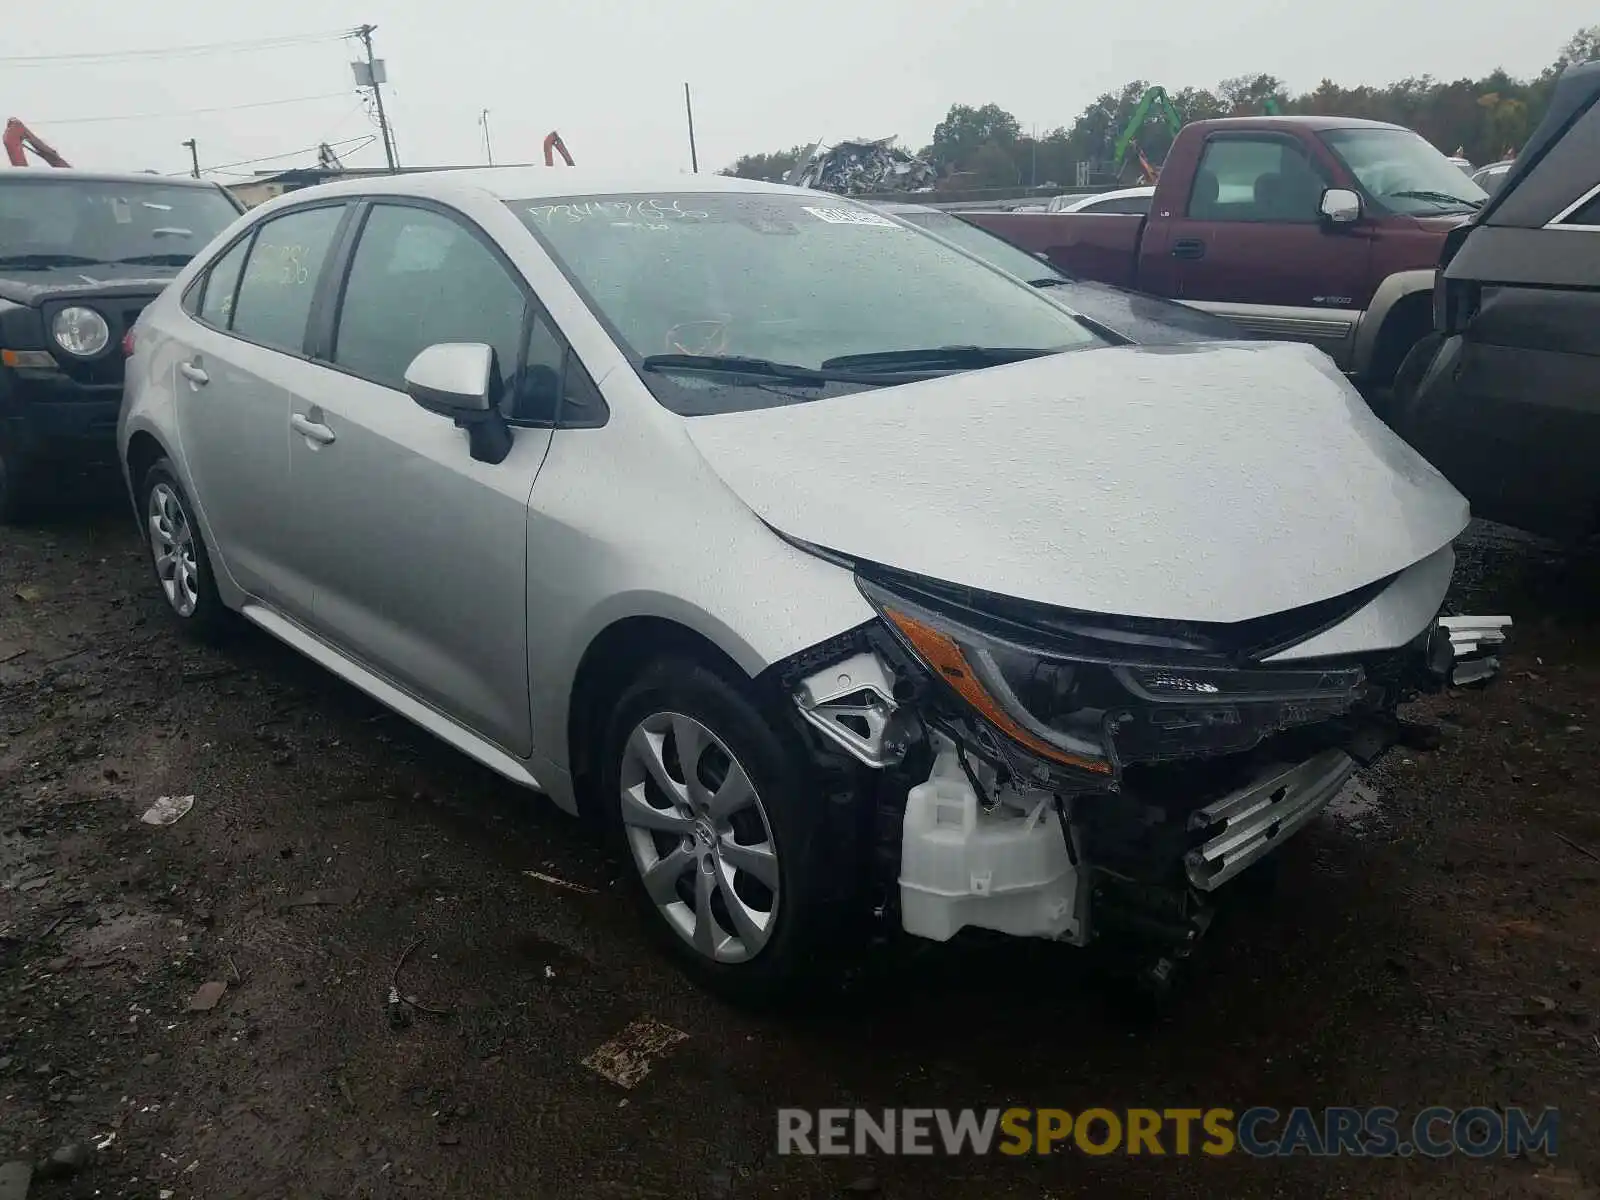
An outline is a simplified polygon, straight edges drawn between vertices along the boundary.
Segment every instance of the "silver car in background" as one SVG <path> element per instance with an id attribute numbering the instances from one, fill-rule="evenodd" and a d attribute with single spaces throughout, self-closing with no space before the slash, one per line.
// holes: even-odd
<path id="1" fill-rule="evenodd" d="M 118 447 L 156 583 L 177 625 L 214 635 L 237 613 L 506 777 L 603 822 L 630 868 L 630 886 L 661 938 L 706 982 L 745 999 L 776 997 L 837 961 L 851 930 L 874 918 L 937 941 L 972 927 L 1081 945 L 1107 935 L 1167 965 L 1204 929 L 1216 890 L 1279 844 L 1395 740 L 1394 705 L 1415 690 L 1490 671 L 1503 619 L 1438 621 L 1467 507 L 1459 494 L 1382 425 L 1318 350 L 1259 342 L 1140 348 L 1091 329 L 1039 291 L 909 224 L 840 197 L 714 176 L 660 178 L 505 169 L 352 181 L 287 194 L 241 217 L 144 312 L 134 333 Z"/>

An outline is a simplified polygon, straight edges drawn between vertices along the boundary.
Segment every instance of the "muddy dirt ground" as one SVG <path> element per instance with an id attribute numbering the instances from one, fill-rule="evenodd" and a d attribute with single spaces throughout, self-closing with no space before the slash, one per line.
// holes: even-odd
<path id="1" fill-rule="evenodd" d="M 1597 1197 L 1600 1163 L 1600 568 L 1500 530 L 1475 529 L 1462 544 L 1460 603 L 1517 616 L 1516 646 L 1495 689 L 1430 700 L 1420 708 L 1444 730 L 1438 750 L 1397 752 L 1367 779 L 1374 802 L 1346 806 L 1288 845 L 1276 894 L 1214 928 L 1174 1008 L 1152 1024 L 1131 1019 L 1070 952 L 1046 945 L 944 949 L 897 959 L 842 998 L 790 1017 L 751 1017 L 706 998 L 657 957 L 615 885 L 620 869 L 571 821 L 410 727 L 261 635 L 219 653 L 184 644 L 169 630 L 124 508 L 112 497 L 25 531 L 0 531 L 0 1159 L 43 1165 L 28 1194 L 38 1197 L 756 1197 L 1383 1196 Z M 778 1106 L 1011 1105 L 1091 1106 L 1558 1105 L 1562 1115 L 1557 1156 L 1484 1161 L 1149 1158 L 803 1159 L 775 1154 Z M 643 1017 L 685 1033 L 630 1090 L 584 1065 L 595 1049 Z M 139 821 L 159 796 L 194 796 L 192 811 L 168 828 Z M 188 1011 L 204 984 L 227 984 L 209 1011 Z"/>

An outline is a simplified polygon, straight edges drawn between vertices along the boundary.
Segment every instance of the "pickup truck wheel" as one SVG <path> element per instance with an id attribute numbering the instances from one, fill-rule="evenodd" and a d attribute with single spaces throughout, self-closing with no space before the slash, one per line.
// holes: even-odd
<path id="1" fill-rule="evenodd" d="M 146 472 L 139 491 L 144 537 L 155 578 L 168 612 L 183 632 L 204 641 L 218 641 L 231 629 L 230 616 L 216 591 L 209 554 L 193 512 L 193 508 L 168 458 L 160 458 Z"/>
<path id="2" fill-rule="evenodd" d="M 1411 348 L 1397 370 L 1391 387 L 1381 402 L 1374 405 L 1375 411 L 1386 423 L 1393 425 L 1396 417 L 1405 411 L 1433 361 L 1443 341 L 1443 336 L 1435 332 L 1421 337 Z"/>
<path id="3" fill-rule="evenodd" d="M 610 835 L 647 924 L 672 956 L 706 987 L 738 1003 L 762 1006 L 787 998 L 827 975 L 820 968 L 846 936 L 836 873 L 850 870 L 827 831 L 828 803 L 805 784 L 811 776 L 801 748 L 774 729 L 744 688 L 692 659 L 672 658 L 653 663 L 615 703 L 602 740 L 599 795 Z"/>

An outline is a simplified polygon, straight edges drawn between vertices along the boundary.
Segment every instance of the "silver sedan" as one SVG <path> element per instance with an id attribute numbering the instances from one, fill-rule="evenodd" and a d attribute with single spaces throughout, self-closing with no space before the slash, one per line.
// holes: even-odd
<path id="1" fill-rule="evenodd" d="M 941 941 L 968 927 L 1076 944 L 1129 934 L 1162 976 L 1204 927 L 1215 892 L 1277 846 L 1393 740 L 1393 707 L 1417 688 L 1489 671 L 1504 621 L 1437 622 L 1467 504 L 1379 421 L 1315 349 L 1262 342 L 1140 348 L 1083 321 L 1033 287 L 898 219 L 841 197 L 718 177 L 600 177 L 573 171 L 505 169 L 355 180 L 291 193 L 249 212 L 193 260 L 135 327 L 118 438 L 122 463 L 158 589 L 177 626 L 219 637 L 241 616 L 503 775 L 603 824 L 631 868 L 631 889 L 665 943 L 708 983 L 748 999 L 776 996 L 833 965 L 864 923 Z"/>

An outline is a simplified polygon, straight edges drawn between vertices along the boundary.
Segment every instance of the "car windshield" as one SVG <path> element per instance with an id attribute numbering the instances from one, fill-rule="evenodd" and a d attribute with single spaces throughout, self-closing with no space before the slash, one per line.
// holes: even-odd
<path id="1" fill-rule="evenodd" d="M 9 179 L 0 173 L 0 263 L 27 264 L 44 269 L 57 259 L 67 264 L 110 263 L 180 266 L 236 218 L 239 210 L 217 189 L 180 186 L 162 182 L 104 181 L 42 177 L 15 178 L 14 171 Z"/>
<path id="2" fill-rule="evenodd" d="M 1488 194 L 1424 138 L 1410 130 L 1378 128 L 1348 128 L 1325 131 L 1321 137 L 1346 164 L 1370 196 L 1392 211 L 1416 215 L 1474 211 L 1488 198 Z"/>
<path id="3" fill-rule="evenodd" d="M 872 208 L 840 197 L 784 193 L 726 192 L 718 193 L 620 194 L 510 201 L 511 208 L 547 249 L 637 365 L 657 398 L 674 411 L 697 414 L 800 401 L 845 386 L 875 386 L 858 373 L 887 370 L 911 359 L 929 371 L 970 369 L 1026 355 L 1104 345 L 1099 337 L 1039 292 Z M 755 365 L 780 366 L 785 380 L 806 382 L 805 394 L 780 393 Z M 700 373 L 681 363 L 684 355 L 724 370 Z"/>
<path id="4" fill-rule="evenodd" d="M 895 216 L 946 239 L 1004 271 L 1030 282 L 1043 279 L 1064 280 L 1064 276 L 1048 264 L 999 237 L 947 212 L 929 209 L 894 212 Z"/>

